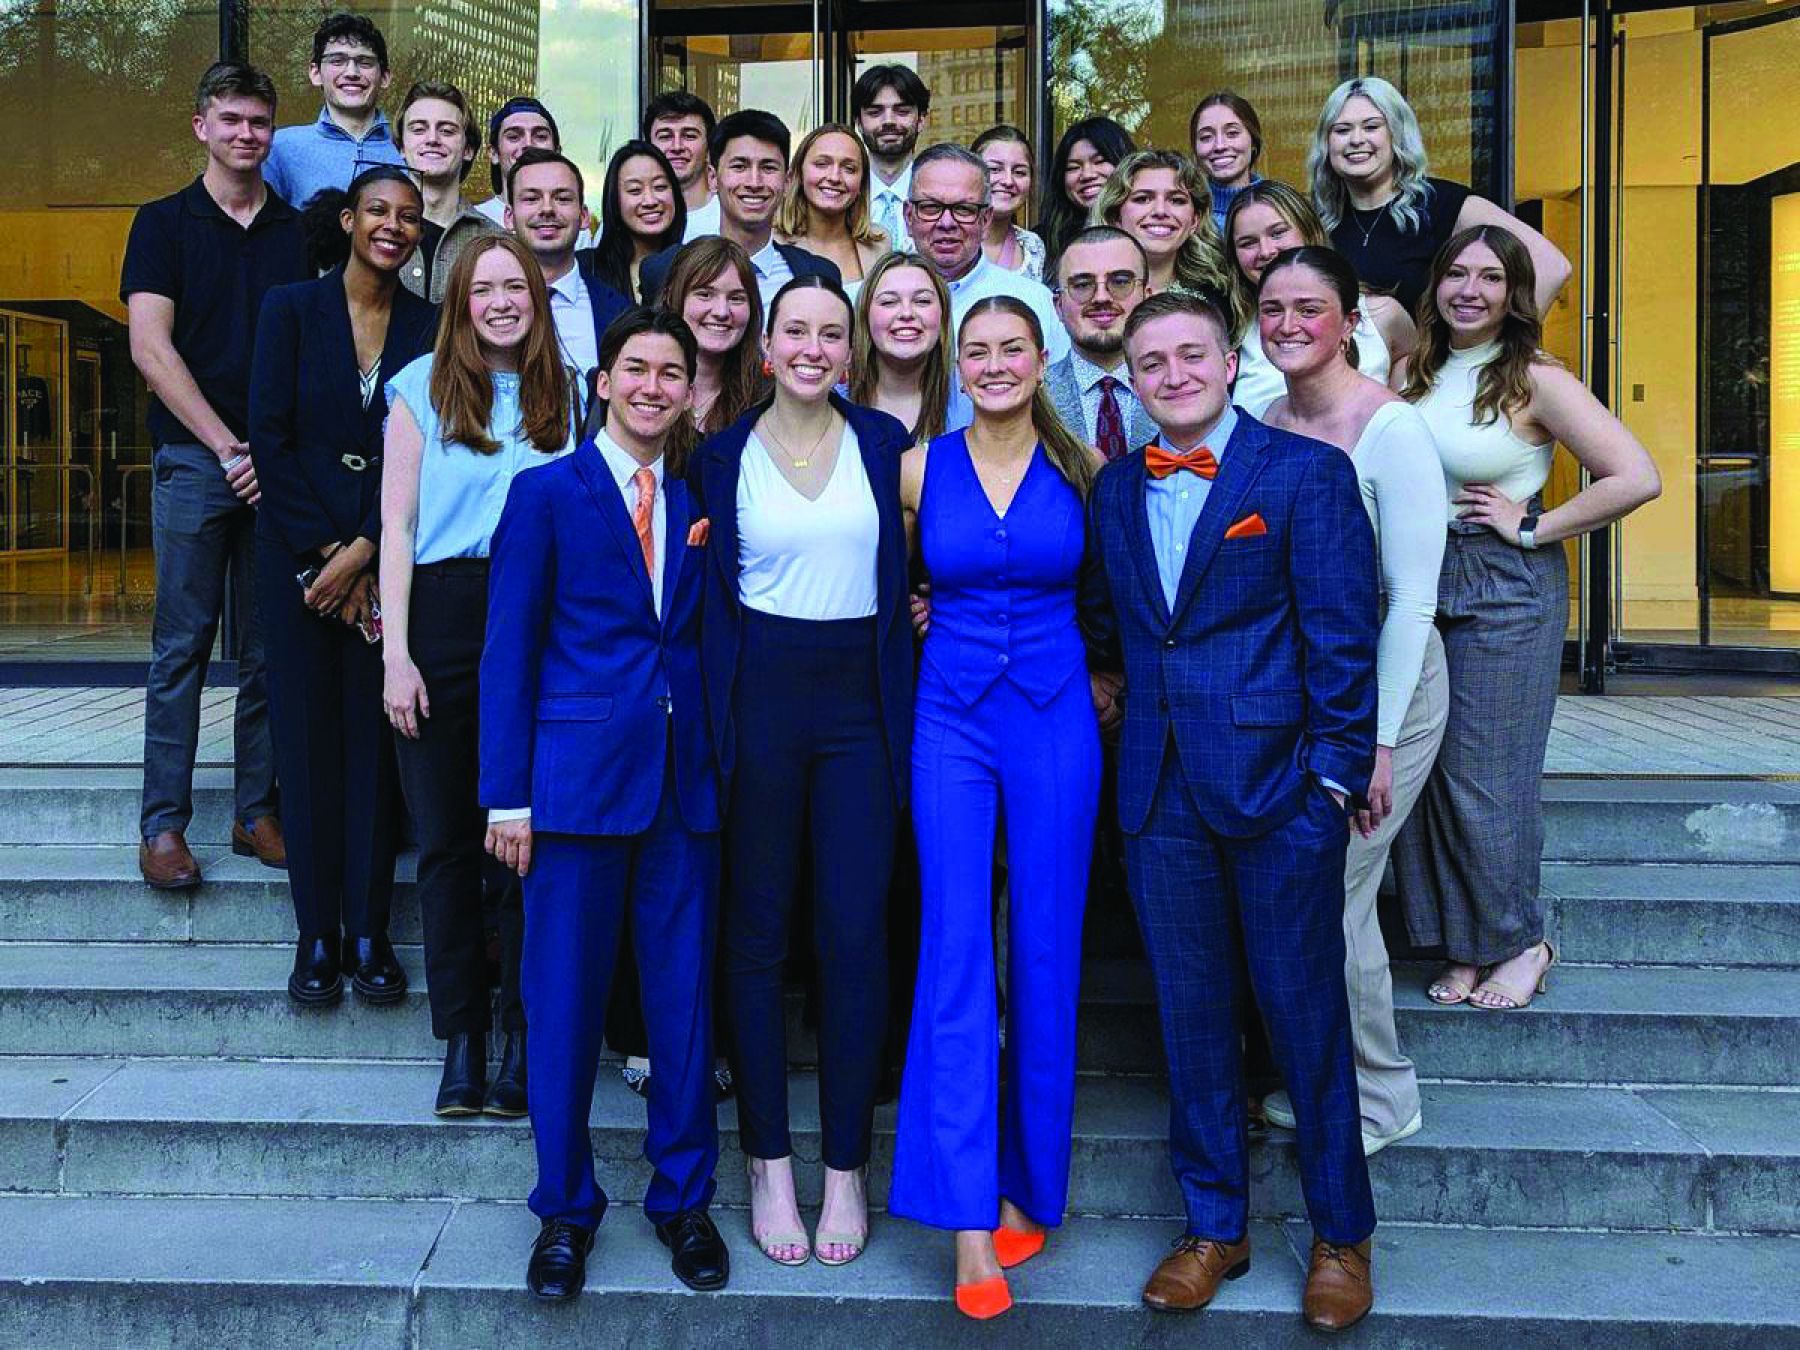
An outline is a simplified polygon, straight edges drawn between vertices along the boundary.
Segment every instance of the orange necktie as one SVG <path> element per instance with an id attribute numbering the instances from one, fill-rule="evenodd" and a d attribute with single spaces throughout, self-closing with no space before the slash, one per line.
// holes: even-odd
<path id="1" fill-rule="evenodd" d="M 1178 471 L 1187 470 L 1209 480 L 1215 479 L 1219 468 L 1218 462 L 1212 451 L 1204 444 L 1180 455 L 1168 450 L 1158 443 L 1146 447 L 1146 469 L 1151 478 L 1163 479 Z"/>
<path id="2" fill-rule="evenodd" d="M 637 490 L 637 497 L 633 512 L 633 524 L 642 549 L 647 576 L 654 578 L 653 504 L 656 486 L 654 471 L 647 467 L 640 467 L 634 472 L 632 481 Z"/>

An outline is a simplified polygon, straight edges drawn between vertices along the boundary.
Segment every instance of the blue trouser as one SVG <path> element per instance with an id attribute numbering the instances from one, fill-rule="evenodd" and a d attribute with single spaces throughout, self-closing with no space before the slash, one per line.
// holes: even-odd
<path id="1" fill-rule="evenodd" d="M 655 1222 L 711 1202 L 718 1148 L 712 1060 L 710 996 L 718 873 L 718 836 L 692 833 L 679 818 L 671 766 L 666 772 L 659 812 L 649 829 L 635 837 L 536 834 L 531 868 L 524 879 L 525 931 L 520 983 L 528 1021 L 528 1095 L 538 1163 L 538 1182 L 528 1202 L 535 1215 L 597 1226 L 608 1201 L 596 1180 L 589 1123 L 611 980 L 627 906 L 643 981 L 643 1004 L 655 1072 L 650 1081 L 645 1155 L 655 1169 L 644 1198 L 645 1215 Z"/>
<path id="2" fill-rule="evenodd" d="M 970 707 L 951 695 L 927 665 L 916 698 L 912 793 L 923 908 L 921 956 L 904 1077 L 889 1206 L 892 1212 L 944 1229 L 994 1228 L 1002 1196 L 1044 1225 L 1059 1224 L 1066 1204 L 1071 1145 L 1082 928 L 1100 782 L 1098 731 L 1085 672 L 1076 674 L 1045 707 L 1036 707 L 1008 680 L 997 681 Z M 997 810 L 1005 821 L 1009 899 L 1005 1092 L 1002 1108 L 992 922 L 992 868 Z"/>
<path id="3" fill-rule="evenodd" d="M 1292 1099 L 1304 1200 L 1316 1234 L 1328 1241 L 1350 1245 L 1370 1236 L 1376 1221 L 1360 1130 L 1360 1113 L 1344 972 L 1344 874 L 1348 836 L 1347 819 L 1323 787 L 1309 783 L 1298 814 L 1260 837 L 1232 840 L 1209 831 L 1196 808 L 1170 747 L 1143 831 L 1125 837 L 1128 877 L 1158 994 L 1171 1089 L 1170 1152 L 1192 1235 L 1229 1242 L 1241 1240 L 1247 1229 L 1249 1172 L 1239 1009 L 1244 966 L 1268 1030 L 1272 1052 Z"/>

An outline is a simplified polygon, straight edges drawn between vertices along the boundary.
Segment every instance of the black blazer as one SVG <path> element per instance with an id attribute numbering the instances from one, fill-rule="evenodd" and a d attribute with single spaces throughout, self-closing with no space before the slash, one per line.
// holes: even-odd
<path id="1" fill-rule="evenodd" d="M 301 560 L 315 561 L 320 548 L 360 537 L 379 542 L 381 460 L 386 412 L 385 384 L 405 366 L 432 348 L 438 307 L 397 286 L 378 374 L 382 384 L 366 409 L 362 406 L 358 366 L 341 266 L 315 280 L 272 288 L 264 299 L 258 323 L 250 391 L 249 444 L 263 496 L 257 515 L 259 533 Z"/>
<path id="2" fill-rule="evenodd" d="M 776 250 L 786 260 L 794 277 L 819 275 L 841 285 L 841 273 L 836 264 L 799 246 L 776 243 Z M 639 279 L 643 305 L 654 306 L 676 255 L 682 246 L 677 245 L 663 250 L 643 260 L 640 266 Z"/>
<path id="3" fill-rule="evenodd" d="M 876 651 L 880 700 L 897 805 L 906 804 L 911 772 L 910 746 L 915 665 L 908 595 L 908 559 L 899 490 L 900 457 L 913 441 L 905 426 L 885 412 L 849 403 L 833 392 L 831 399 L 855 432 L 878 513 Z M 760 404 L 700 446 L 688 480 L 697 497 L 693 516 L 708 519 L 708 566 L 701 627 L 702 669 L 726 802 L 735 758 L 735 727 L 731 715 L 741 628 L 737 510 L 739 475 L 748 436 L 767 404 Z"/>

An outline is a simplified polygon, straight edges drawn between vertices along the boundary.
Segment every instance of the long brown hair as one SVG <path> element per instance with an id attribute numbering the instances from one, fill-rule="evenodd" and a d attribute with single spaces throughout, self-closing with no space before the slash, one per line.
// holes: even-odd
<path id="1" fill-rule="evenodd" d="M 501 445 L 490 433 L 493 396 L 492 371 L 485 358 L 468 308 L 477 260 L 493 249 L 502 249 L 515 256 L 524 274 L 530 294 L 533 321 L 519 349 L 520 425 L 534 449 L 546 453 L 558 452 L 569 443 L 572 427 L 571 387 L 556 338 L 546 287 L 538 263 L 526 247 L 511 235 L 483 234 L 473 239 L 457 258 L 446 286 L 433 356 L 429 389 L 431 405 L 440 419 L 443 441 L 459 443 L 479 453 L 495 453 Z"/>
<path id="2" fill-rule="evenodd" d="M 1299 236 L 1301 242 L 1295 246 L 1331 247 L 1330 237 L 1312 203 L 1296 189 L 1278 180 L 1264 179 L 1242 189 L 1236 194 L 1226 212 L 1223 239 L 1231 282 L 1229 297 L 1234 336 L 1240 341 L 1255 317 L 1257 289 L 1238 262 L 1234 239 L 1235 224 L 1242 212 L 1255 204 L 1272 208 Z"/>
<path id="3" fill-rule="evenodd" d="M 952 313 L 948 291 L 941 277 L 915 252 L 894 252 L 886 254 L 871 267 L 858 295 L 852 339 L 852 367 L 848 393 L 852 402 L 871 407 L 877 392 L 881 355 L 874 345 L 869 317 L 875 295 L 888 272 L 904 267 L 920 269 L 929 279 L 940 306 L 940 331 L 938 341 L 926 358 L 920 380 L 921 400 L 917 424 L 909 430 L 916 439 L 932 439 L 944 433 L 953 362 Z"/>
<path id="4" fill-rule="evenodd" d="M 1097 473 L 1096 452 L 1063 422 L 1050 396 L 1047 380 L 1041 379 L 1031 397 L 1031 423 L 1052 465 L 1085 500 Z M 971 320 L 980 315 L 999 313 L 1019 318 L 1025 323 L 1040 352 L 1044 350 L 1043 329 L 1035 313 L 1021 300 L 1008 295 L 995 295 L 978 300 L 964 317 L 958 331 L 958 339 Z"/>
<path id="5" fill-rule="evenodd" d="M 1528 251 L 1513 233 L 1497 225 L 1477 225 L 1455 234 L 1440 248 L 1431 265 L 1430 280 L 1417 306 L 1418 339 L 1401 397 L 1415 403 L 1431 390 L 1451 351 L 1451 331 L 1439 308 L 1437 293 L 1447 274 L 1466 249 L 1477 242 L 1485 244 L 1498 258 L 1507 279 L 1507 298 L 1498 336 L 1498 352 L 1480 368 L 1473 408 L 1473 425 L 1488 424 L 1526 409 L 1533 394 L 1529 371 L 1534 364 L 1551 360 L 1541 349 L 1542 326 L 1535 299 L 1535 270 Z"/>
<path id="6" fill-rule="evenodd" d="M 723 359 L 719 392 L 699 429 L 701 436 L 710 436 L 735 422 L 744 411 L 767 396 L 772 380 L 764 373 L 758 341 L 763 325 L 761 300 L 750 258 L 740 244 L 721 236 L 704 236 L 682 247 L 675 257 L 666 282 L 659 295 L 658 306 L 680 317 L 693 290 L 715 280 L 726 268 L 732 269 L 746 292 L 749 306 L 747 331 L 735 350 Z"/>
<path id="7" fill-rule="evenodd" d="M 842 123 L 830 122 L 817 127 L 805 135 L 791 160 L 789 179 L 775 217 L 774 231 L 787 239 L 805 238 L 809 233 L 813 208 L 804 195 L 802 172 L 806 158 L 817 141 L 826 134 L 835 133 L 848 137 L 857 150 L 861 164 L 861 187 L 845 210 L 844 225 L 854 245 L 882 246 L 889 242 L 885 232 L 873 224 L 870 212 L 871 166 L 867 149 L 854 129 Z"/>

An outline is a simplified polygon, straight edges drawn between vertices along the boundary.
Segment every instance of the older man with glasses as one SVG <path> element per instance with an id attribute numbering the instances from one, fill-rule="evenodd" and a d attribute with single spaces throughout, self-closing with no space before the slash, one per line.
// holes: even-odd
<path id="1" fill-rule="evenodd" d="M 990 214 L 988 173 L 984 162 L 962 146 L 943 143 L 929 147 L 914 161 L 905 216 L 907 231 L 914 248 L 944 281 L 950 296 L 953 331 L 959 331 L 963 318 L 978 301 L 998 294 L 1016 297 L 1030 307 L 1042 328 L 1049 361 L 1060 362 L 1070 353 L 1070 339 L 1059 318 L 1050 291 L 1042 283 L 992 263 L 983 255 L 982 242 Z M 972 408 L 959 383 L 951 395 L 947 431 L 966 427 L 972 419 Z"/>

